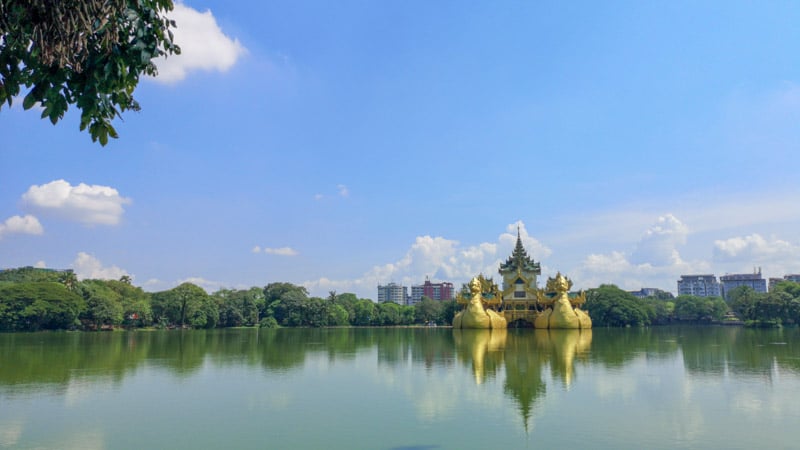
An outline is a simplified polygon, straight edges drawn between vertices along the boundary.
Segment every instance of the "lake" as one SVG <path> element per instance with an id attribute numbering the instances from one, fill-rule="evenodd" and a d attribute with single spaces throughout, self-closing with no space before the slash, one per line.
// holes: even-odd
<path id="1" fill-rule="evenodd" d="M 447 328 L 305 329 L 0 334 L 0 448 L 106 449 L 181 448 L 437 449 L 492 448 L 800 448 L 800 346 L 799 329 L 756 330 L 732 327 L 654 327 L 643 329 L 460 331 Z"/>

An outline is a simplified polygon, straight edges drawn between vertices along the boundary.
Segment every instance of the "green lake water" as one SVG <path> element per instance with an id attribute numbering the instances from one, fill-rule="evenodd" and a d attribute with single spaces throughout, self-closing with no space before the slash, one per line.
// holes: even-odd
<path id="1" fill-rule="evenodd" d="M 0 334 L 0 448 L 104 449 L 181 448 L 359 449 L 642 448 L 800 448 L 800 333 L 798 329 L 754 330 L 734 327 L 654 328 L 644 329 L 609 329 L 549 331 L 513 330 L 506 332 L 458 331 L 447 328 L 385 329 L 312 329 Z"/>

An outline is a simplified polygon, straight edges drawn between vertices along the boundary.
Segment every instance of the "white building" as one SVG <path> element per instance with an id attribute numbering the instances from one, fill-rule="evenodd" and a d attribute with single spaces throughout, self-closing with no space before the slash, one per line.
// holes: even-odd
<path id="1" fill-rule="evenodd" d="M 759 293 L 767 293 L 767 282 L 762 276 L 760 267 L 758 270 L 751 274 L 728 274 L 720 277 L 723 297 L 727 298 L 729 292 L 739 286 L 747 286 Z"/>
<path id="2" fill-rule="evenodd" d="M 681 275 L 681 279 L 677 281 L 678 295 L 691 295 L 701 297 L 721 296 L 721 287 L 715 275 L 711 274 L 703 274 L 701 275 Z"/>
<path id="3" fill-rule="evenodd" d="M 391 282 L 386 285 L 378 285 L 378 303 L 389 302 L 393 302 L 402 305 L 406 305 L 408 302 L 408 294 L 407 287 Z"/>

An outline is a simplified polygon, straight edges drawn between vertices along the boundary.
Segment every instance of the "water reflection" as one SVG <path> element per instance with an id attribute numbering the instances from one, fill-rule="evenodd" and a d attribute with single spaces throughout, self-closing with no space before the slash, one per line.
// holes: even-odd
<path id="1" fill-rule="evenodd" d="M 453 329 L 454 342 L 459 361 L 472 367 L 476 384 L 481 384 L 487 379 L 493 379 L 503 362 L 508 332 L 506 329 Z"/>
<path id="2" fill-rule="evenodd" d="M 782 447 L 778 431 L 800 415 L 795 399 L 800 387 L 800 329 L 679 328 L 563 330 L 454 330 L 441 328 L 228 330 L 151 332 L 0 334 L 0 446 L 35 448 L 95 447 L 122 448 L 129 438 L 121 435 L 118 424 L 137 423 L 138 428 L 166 440 L 161 446 L 171 448 L 185 440 L 184 447 L 254 447 L 260 436 L 239 446 L 225 442 L 258 429 L 287 448 L 297 441 L 312 449 L 337 441 L 330 448 L 353 448 L 353 439 L 372 438 L 368 447 L 424 445 L 492 447 L 500 435 L 505 447 L 516 448 L 534 441 L 544 447 L 579 447 L 589 435 L 599 447 L 614 448 L 635 441 L 642 447 L 700 447 L 718 437 L 736 435 L 732 442 L 760 442 L 769 447 Z M 484 424 L 498 435 L 486 436 L 464 423 Z M 550 431 L 566 424 L 572 428 L 571 440 Z M 295 431 L 297 423 L 314 423 L 314 433 Z M 606 415 L 626 418 L 606 423 L 597 418 Z M 761 433 L 752 438 L 746 429 L 749 423 Z M 192 420 L 174 422 L 174 418 L 188 415 Z"/>
<path id="3" fill-rule="evenodd" d="M 470 369 L 478 385 L 495 378 L 503 371 L 505 390 L 526 405 L 545 390 L 542 373 L 546 365 L 552 377 L 568 388 L 576 381 L 576 363 L 598 364 L 608 368 L 623 368 L 637 358 L 667 359 L 679 354 L 688 373 L 698 376 L 718 376 L 725 373 L 770 376 L 778 369 L 800 372 L 800 333 L 798 329 L 757 330 L 732 327 L 567 330 L 508 330 L 390 329 L 327 329 L 233 330 L 109 333 L 52 333 L 0 334 L 0 392 L 9 393 L 36 390 L 63 393 L 76 380 L 96 380 L 117 384 L 144 365 L 166 371 L 179 378 L 193 377 L 206 363 L 215 366 L 240 365 L 260 367 L 270 373 L 285 373 L 303 368 L 310 355 L 324 354 L 331 364 L 351 362 L 358 354 L 377 349 L 378 364 L 389 366 L 416 364 L 429 369 L 452 366 L 456 362 Z"/>

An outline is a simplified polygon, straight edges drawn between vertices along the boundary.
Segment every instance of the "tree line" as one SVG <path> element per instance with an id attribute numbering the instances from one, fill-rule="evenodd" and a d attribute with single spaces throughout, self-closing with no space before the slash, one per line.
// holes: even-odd
<path id="1" fill-rule="evenodd" d="M 351 293 L 337 294 L 334 290 L 325 298 L 310 296 L 306 288 L 289 283 L 279 282 L 247 289 L 221 289 L 211 294 L 193 283 L 184 283 L 172 289 L 151 293 L 132 285 L 130 277 L 125 276 L 118 280 L 78 280 L 73 272 L 21 268 L 0 271 L 0 331 L 29 331 L 63 329 L 96 330 L 105 329 L 154 327 L 158 328 L 289 327 L 388 326 L 430 324 L 449 325 L 458 307 L 455 301 L 436 301 L 426 297 L 413 306 L 374 302 Z M 720 297 L 673 296 L 665 291 L 653 297 L 638 298 L 614 285 L 604 285 L 588 290 L 585 308 L 596 327 L 646 326 L 678 323 L 711 324 L 737 317 L 751 326 L 773 326 L 800 323 L 800 283 L 780 282 L 770 293 L 757 293 L 748 287 L 739 287 L 728 293 L 728 303 Z"/>
<path id="2" fill-rule="evenodd" d="M 800 324 L 800 283 L 784 281 L 777 284 L 767 293 L 759 293 L 746 286 L 741 286 L 734 289 L 728 294 L 728 299 L 731 309 L 749 325 L 765 327 L 779 326 L 785 324 Z"/>
<path id="3" fill-rule="evenodd" d="M 273 327 L 386 326 L 425 324 L 450 324 L 455 311 L 455 301 L 439 302 L 426 297 L 416 305 L 408 306 L 391 303 L 374 303 L 371 299 L 357 298 L 356 294 L 330 292 L 328 298 L 312 297 L 304 287 L 281 282 L 245 289 L 221 289 L 211 294 L 195 284 L 185 283 L 168 290 L 151 293 L 132 285 L 130 277 L 123 277 L 119 280 L 78 280 L 72 272 L 43 271 L 29 268 L 0 271 L 0 331 L 30 331 L 60 329 L 97 330 L 101 329 L 154 327 L 164 328 Z"/>
<path id="4" fill-rule="evenodd" d="M 587 291 L 587 300 L 584 306 L 592 319 L 594 326 L 641 326 L 676 323 L 710 324 L 739 319 L 749 326 L 777 326 L 787 324 L 795 325 L 800 323 L 800 283 L 785 281 L 777 284 L 769 293 L 757 293 L 751 287 L 741 286 L 730 291 L 727 296 L 727 301 L 720 297 L 701 297 L 689 295 L 681 295 L 675 298 L 669 293 L 647 298 L 638 298 L 614 285 L 604 285 Z"/>

